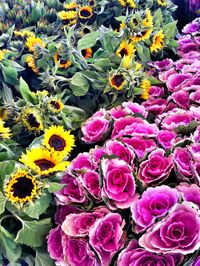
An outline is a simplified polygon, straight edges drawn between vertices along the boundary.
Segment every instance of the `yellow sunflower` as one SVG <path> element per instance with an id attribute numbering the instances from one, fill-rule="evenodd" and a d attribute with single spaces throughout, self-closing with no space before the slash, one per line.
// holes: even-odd
<path id="1" fill-rule="evenodd" d="M 152 45 L 151 43 L 150 50 L 152 52 L 157 52 L 157 51 L 162 49 L 164 46 L 164 41 L 165 35 L 164 35 L 162 30 L 160 31 L 153 36 Z"/>
<path id="2" fill-rule="evenodd" d="M 147 100 L 149 97 L 149 91 L 151 84 L 149 80 L 145 79 L 144 80 L 143 79 L 140 85 L 140 86 L 143 90 L 143 92 L 140 96 L 140 98 L 145 99 L 143 100 Z"/>
<path id="3" fill-rule="evenodd" d="M 43 125 L 42 118 L 39 113 L 37 109 L 29 107 L 28 107 L 24 109 L 21 114 L 21 122 L 24 127 L 30 131 L 39 131 L 43 129 Z"/>
<path id="4" fill-rule="evenodd" d="M 123 58 L 125 56 L 131 56 L 136 50 L 133 43 L 128 43 L 127 41 L 123 40 L 122 41 L 119 47 L 116 52 L 117 55 Z"/>
<path id="5" fill-rule="evenodd" d="M 8 182 L 5 187 L 5 194 L 9 201 L 13 203 L 20 203 L 24 204 L 29 202 L 31 201 L 38 196 L 38 186 L 37 182 L 35 178 L 25 171 L 20 169 L 14 174 L 13 174 Z"/>
<path id="6" fill-rule="evenodd" d="M 48 110 L 53 113 L 58 113 L 64 108 L 64 104 L 59 100 L 55 99 L 51 99 L 48 103 Z"/>
<path id="7" fill-rule="evenodd" d="M 64 7 L 68 10 L 76 10 L 76 9 L 78 6 L 76 2 L 72 2 L 68 4 L 65 4 Z"/>
<path id="8" fill-rule="evenodd" d="M 54 153 L 56 153 L 59 155 L 57 156 L 61 155 L 64 157 L 70 153 L 75 145 L 75 140 L 74 136 L 70 134 L 70 131 L 65 131 L 63 127 L 64 126 L 54 126 L 54 125 L 47 129 L 45 131 L 43 145 Z"/>
<path id="9" fill-rule="evenodd" d="M 83 50 L 81 50 L 81 52 L 82 56 L 86 59 L 93 57 L 92 56 L 92 49 L 91 48 L 87 48 Z"/>
<path id="10" fill-rule="evenodd" d="M 83 20 L 87 20 L 91 18 L 93 15 L 93 11 L 91 7 L 87 6 L 84 6 L 80 8 L 78 12 L 78 14 L 79 18 Z"/>
<path id="11" fill-rule="evenodd" d="M 59 67 L 62 68 L 69 68 L 71 65 L 71 61 L 69 59 L 65 60 L 59 58 L 59 54 L 57 53 L 55 53 L 54 56 L 54 62 L 56 65 L 57 63 Z M 60 64 L 59 62 L 60 60 Z"/>
<path id="12" fill-rule="evenodd" d="M 36 65 L 34 57 L 30 55 L 27 55 L 25 59 L 25 61 L 27 64 L 29 68 L 31 68 L 34 73 L 37 74 L 39 73 L 39 71 Z"/>
<path id="13" fill-rule="evenodd" d="M 137 6 L 134 0 L 126 0 L 127 3 L 129 7 L 134 8 L 138 7 Z"/>
<path id="14" fill-rule="evenodd" d="M 140 32 L 134 35 L 135 36 L 130 36 L 129 38 L 135 43 L 142 41 L 143 41 L 149 38 L 153 30 L 154 29 L 150 29 L 146 30 L 142 32 Z"/>
<path id="15" fill-rule="evenodd" d="M 4 59 L 6 54 L 10 51 L 9 50 L 3 49 L 4 50 L 0 50 L 0 61 Z"/>
<path id="16" fill-rule="evenodd" d="M 118 0 L 118 2 L 119 2 L 121 6 L 125 7 L 126 5 L 126 0 Z"/>
<path id="17" fill-rule="evenodd" d="M 30 168 L 38 174 L 41 175 L 46 175 L 59 171 L 64 171 L 66 168 L 70 163 L 67 161 L 62 161 L 62 157 L 57 155 L 58 154 L 50 152 L 48 149 L 40 148 L 34 148 L 29 151 L 27 149 L 26 154 L 22 154 L 21 158 L 18 160 Z"/>
<path id="18" fill-rule="evenodd" d="M 124 86 L 126 83 L 125 77 L 124 74 L 121 73 L 117 74 L 119 73 L 115 73 L 109 77 L 109 83 L 111 87 L 117 90 L 122 90 Z"/>
<path id="19" fill-rule="evenodd" d="M 77 12 L 75 11 L 63 11 L 65 10 L 58 12 L 58 16 L 61 20 L 65 20 L 69 21 L 67 20 L 71 21 L 75 20 L 77 16 Z"/>
<path id="20" fill-rule="evenodd" d="M 22 31 L 14 31 L 15 36 L 24 38 L 25 37 L 33 37 L 36 35 L 34 33 L 26 30 Z"/>
<path id="21" fill-rule="evenodd" d="M 9 128 L 4 126 L 5 122 L 1 119 L 0 120 L 0 139 L 6 139 L 10 138 L 11 135 L 10 130 Z"/>
<path id="22" fill-rule="evenodd" d="M 32 36 L 31 36 L 27 38 L 26 41 L 26 46 L 28 47 L 29 51 L 34 52 L 37 45 L 38 46 L 42 48 L 45 48 L 45 45 L 42 39 Z"/>
<path id="23" fill-rule="evenodd" d="M 153 27 L 153 18 L 151 14 L 151 12 L 148 8 L 146 11 L 145 19 L 143 21 L 143 25 L 146 27 Z"/>
<path id="24" fill-rule="evenodd" d="M 157 3 L 161 6 L 167 6 L 167 1 L 165 0 L 157 0 Z"/>

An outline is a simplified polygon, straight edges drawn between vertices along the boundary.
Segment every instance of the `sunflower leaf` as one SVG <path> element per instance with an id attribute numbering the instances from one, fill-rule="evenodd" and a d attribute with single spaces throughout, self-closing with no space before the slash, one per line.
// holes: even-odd
<path id="1" fill-rule="evenodd" d="M 43 249 L 41 250 L 37 249 L 39 250 L 36 250 L 36 254 L 35 263 L 36 266 L 44 266 L 48 265 L 49 266 L 53 266 L 55 265 L 53 261 L 50 257 L 48 253 L 44 250 Z"/>
<path id="2" fill-rule="evenodd" d="M 48 191 L 51 193 L 53 193 L 63 188 L 65 185 L 54 182 L 51 182 L 49 185 Z"/>
<path id="3" fill-rule="evenodd" d="M 52 198 L 50 194 L 51 193 L 47 193 L 43 195 L 37 200 L 35 200 L 33 204 L 29 204 L 29 205 L 24 211 L 29 217 L 39 219 L 39 216 L 46 211 L 46 210 L 49 206 L 52 199 Z"/>
<path id="4" fill-rule="evenodd" d="M 45 241 L 45 237 L 51 228 L 52 226 L 51 220 L 50 218 L 46 218 L 42 220 L 37 221 L 37 220 L 28 221 L 26 220 L 22 220 L 22 219 L 18 217 L 20 220 L 22 224 L 22 229 L 18 231 L 17 235 L 14 242 L 24 244 L 33 247 L 39 247 L 43 245 Z"/>
<path id="5" fill-rule="evenodd" d="M 1 191 L 0 192 L 0 214 L 2 214 L 4 212 L 7 199 L 6 199 Z"/>
<path id="6" fill-rule="evenodd" d="M 81 50 L 88 48 L 93 47 L 99 39 L 101 35 L 100 32 L 96 31 L 97 32 L 92 32 L 87 34 L 81 39 L 78 41 L 78 49 Z"/>
<path id="7" fill-rule="evenodd" d="M 37 104 L 38 100 L 37 102 L 37 97 L 31 92 L 28 85 L 21 76 L 20 79 L 19 89 L 22 96 L 25 101 L 33 104 Z"/>
<path id="8" fill-rule="evenodd" d="M 15 262 L 16 262 L 21 255 L 21 248 L 19 244 L 14 243 L 14 239 L 10 233 L 2 226 L 0 226 L 0 251 L 4 253 L 5 253 L 6 256 L 10 263 Z"/>

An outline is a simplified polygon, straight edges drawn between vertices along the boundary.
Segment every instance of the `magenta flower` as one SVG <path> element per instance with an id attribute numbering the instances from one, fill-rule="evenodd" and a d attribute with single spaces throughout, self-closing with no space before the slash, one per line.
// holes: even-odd
<path id="1" fill-rule="evenodd" d="M 163 185 L 163 186 L 152 188 L 148 188 L 142 195 L 141 199 L 138 200 L 134 202 L 131 206 L 131 210 L 133 221 L 134 221 L 136 225 L 134 229 L 135 232 L 137 233 L 141 232 L 145 230 L 155 223 L 157 218 L 159 218 L 166 214 L 170 209 L 173 206 L 177 203 L 179 199 L 179 195 L 176 189 L 173 189 L 167 186 Z"/>
<path id="2" fill-rule="evenodd" d="M 102 265 L 106 266 L 110 265 L 111 260 L 117 251 L 123 247 L 124 245 L 123 228 L 125 224 L 125 222 L 123 221 L 121 216 L 117 213 L 109 213 L 104 217 L 100 219 L 99 218 L 91 229 L 89 233 L 89 241 L 91 245 L 96 251 L 99 255 L 100 256 Z"/>
<path id="3" fill-rule="evenodd" d="M 181 183 L 179 183 L 181 184 L 177 186 L 176 189 L 180 192 L 182 196 L 185 201 L 193 202 L 194 203 L 200 208 L 200 187 L 195 184 Z"/>
<path id="4" fill-rule="evenodd" d="M 66 235 L 63 239 L 63 252 L 65 257 L 65 261 L 66 265 L 75 266 L 79 265 L 84 266 L 93 266 L 97 265 L 97 263 L 96 258 L 94 253 L 91 249 L 88 242 L 83 238 L 68 238 Z"/>
<path id="5" fill-rule="evenodd" d="M 118 208 L 123 208 L 121 209 L 129 208 L 135 197 L 135 191 L 136 187 L 133 174 L 132 175 L 132 170 L 127 164 L 125 161 L 117 159 L 104 159 L 102 162 L 103 185 L 103 187 L 102 196 L 107 198 L 111 200 L 112 202 L 113 208 L 117 207 Z"/>
<path id="6" fill-rule="evenodd" d="M 153 140 L 140 137 L 133 137 L 129 138 L 122 138 L 121 141 L 125 143 L 131 147 L 133 149 L 139 160 L 143 159 L 148 153 L 154 150 L 157 146 L 155 142 Z"/>
<path id="7" fill-rule="evenodd" d="M 82 140 L 87 143 L 95 143 L 103 140 L 105 136 L 109 129 L 110 122 L 110 118 L 108 114 L 107 114 L 105 110 L 100 110 L 87 120 L 86 121 L 82 127 L 82 131 L 83 135 Z"/>
<path id="8" fill-rule="evenodd" d="M 153 266 L 180 266 L 184 259 L 184 256 L 180 254 L 175 253 L 167 254 L 158 254 L 152 253 L 140 247 L 139 246 L 136 240 L 131 240 L 133 241 L 130 241 L 127 247 L 128 248 L 123 249 L 119 255 L 117 263 L 117 266 L 129 266 L 127 265 L 139 266 L 143 265 L 148 266 L 152 265 Z"/>
<path id="9" fill-rule="evenodd" d="M 62 238 L 62 231 L 60 226 L 55 227 L 57 228 L 52 229 L 49 233 L 48 238 L 47 236 L 48 251 L 50 255 L 51 258 L 58 261 L 62 260 L 64 256 L 63 255 Z"/>
<path id="10" fill-rule="evenodd" d="M 147 160 L 142 162 L 139 169 L 138 176 L 137 176 L 139 180 L 141 180 L 144 185 L 151 184 L 159 184 L 163 182 L 163 181 L 167 179 L 173 167 L 173 163 L 171 157 L 166 157 L 164 156 L 165 152 L 163 149 L 158 149 L 156 150 L 151 152 Z"/>
<path id="11" fill-rule="evenodd" d="M 152 97 L 156 98 L 159 97 L 157 98 L 162 97 L 164 96 L 164 88 L 159 86 L 151 86 L 149 92 L 149 96 Z"/>
<path id="12" fill-rule="evenodd" d="M 97 172 L 90 170 L 88 171 L 87 171 L 83 174 L 80 177 L 82 185 L 87 189 L 87 190 L 95 199 L 100 200 L 101 198 L 101 192 L 99 184 L 99 174 Z"/>
<path id="13" fill-rule="evenodd" d="M 179 147 L 175 148 L 173 156 L 174 160 L 174 163 L 176 167 L 179 174 L 182 174 L 180 175 L 187 178 L 191 178 L 192 176 L 192 158 L 187 148 L 186 148 Z"/>
<path id="14" fill-rule="evenodd" d="M 171 131 L 165 130 L 161 130 L 158 135 L 157 138 L 159 144 L 166 150 L 171 149 L 174 143 L 175 139 L 177 135 L 176 133 Z"/>
<path id="15" fill-rule="evenodd" d="M 62 205 L 73 203 L 87 203 L 87 201 L 88 201 L 83 187 L 78 179 L 68 174 L 65 174 L 62 178 L 60 183 L 65 185 L 62 189 L 54 193 L 57 199 L 57 202 Z"/>
<path id="16" fill-rule="evenodd" d="M 168 100 L 172 99 L 177 105 L 179 108 L 188 109 L 189 109 L 189 93 L 185 91 L 181 90 L 180 91 L 172 93 L 172 94 L 168 99 Z"/>
<path id="17" fill-rule="evenodd" d="M 96 166 L 94 162 L 92 160 L 90 154 L 85 152 L 86 153 L 79 153 L 78 156 L 74 159 L 73 159 L 69 168 L 71 171 L 75 171 L 79 172 L 83 170 L 94 170 Z"/>
<path id="18" fill-rule="evenodd" d="M 171 92 L 175 92 L 181 90 L 179 89 L 183 89 L 186 83 L 187 82 L 188 82 L 191 77 L 192 79 L 192 75 L 190 74 L 174 74 L 169 76 L 166 84 L 168 88 L 169 91 Z"/>
<path id="19" fill-rule="evenodd" d="M 67 215 L 63 223 L 62 224 L 62 231 L 67 235 L 71 237 L 84 237 L 88 235 L 92 226 L 94 225 L 96 221 L 106 215 L 109 211 L 104 207 L 102 207 L 97 210 L 93 212 L 89 213 L 81 212 L 83 213 L 74 213 Z"/>
<path id="20" fill-rule="evenodd" d="M 130 147 L 125 146 L 122 142 L 114 140 L 110 140 L 105 143 L 106 150 L 108 155 L 116 155 L 119 159 L 123 160 L 129 164 L 129 165 L 133 166 L 133 162 L 135 157 L 135 155 L 133 151 Z"/>
<path id="21" fill-rule="evenodd" d="M 129 114 L 136 114 L 138 113 L 142 115 L 146 118 L 147 116 L 147 112 L 145 108 L 137 103 L 129 102 L 125 102 L 121 104 L 123 105 L 121 106 L 123 106 L 125 111 Z"/>
<path id="22" fill-rule="evenodd" d="M 200 218 L 198 214 L 199 210 L 196 205 L 189 202 L 185 202 L 181 204 L 176 204 L 169 212 L 167 216 L 146 231 L 139 240 L 139 244 L 143 247 L 148 251 L 158 253 L 180 253 L 185 255 L 193 252 L 200 247 Z"/>
<path id="23" fill-rule="evenodd" d="M 143 102 L 143 106 L 145 107 L 147 111 L 152 113 L 157 116 L 158 115 L 162 113 L 163 113 L 163 112 L 166 108 L 167 104 L 167 100 L 166 99 L 158 98 L 154 98 L 152 97 L 147 100 L 148 101 Z"/>

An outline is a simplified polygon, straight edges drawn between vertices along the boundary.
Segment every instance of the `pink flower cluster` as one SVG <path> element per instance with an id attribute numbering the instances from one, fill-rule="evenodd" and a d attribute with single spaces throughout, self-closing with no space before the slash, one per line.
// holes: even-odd
<path id="1" fill-rule="evenodd" d="M 63 188 L 54 194 L 58 207 L 55 217 L 57 227 L 51 230 L 48 239 L 48 250 L 52 259 L 56 260 L 56 265 L 65 266 L 108 266 L 114 263 L 118 266 L 164 265 L 173 266 L 183 265 L 194 252 L 200 248 L 200 82 L 200 51 L 194 45 L 198 44 L 199 19 L 184 27 L 184 34 L 179 40 L 179 54 L 181 58 L 174 63 L 170 58 L 151 64 L 151 75 L 160 80 L 160 85 L 150 87 L 150 98 L 141 104 L 129 102 L 125 102 L 121 105 L 110 110 L 101 109 L 86 121 L 82 127 L 82 141 L 93 146 L 89 151 L 78 154 L 72 161 L 61 181 Z M 199 257 L 195 257 L 191 265 L 198 265 Z"/>

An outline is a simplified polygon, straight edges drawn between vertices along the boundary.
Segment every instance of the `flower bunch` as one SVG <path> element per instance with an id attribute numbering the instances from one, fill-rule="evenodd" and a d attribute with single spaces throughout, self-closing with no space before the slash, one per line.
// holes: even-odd
<path id="1" fill-rule="evenodd" d="M 130 102 L 124 102 L 118 106 L 107 110 L 102 108 L 82 124 L 79 144 L 90 148 L 89 152 L 80 153 L 72 161 L 60 182 L 66 186 L 54 194 L 58 207 L 55 217 L 57 227 L 51 231 L 48 237 L 48 248 L 51 258 L 55 260 L 57 265 L 76 265 L 78 260 L 84 265 L 88 265 L 89 261 L 91 265 L 110 265 L 114 263 L 120 266 L 133 264 L 138 265 L 149 263 L 168 265 L 197 265 L 198 261 L 197 253 L 200 246 L 200 220 L 199 211 L 200 203 L 199 199 L 200 171 L 199 140 L 200 128 L 198 87 L 199 73 L 199 50 L 191 51 L 184 48 L 188 45 L 193 45 L 198 39 L 198 19 L 184 28 L 183 35 L 178 39 L 180 59 L 176 61 L 166 59 L 149 64 L 149 72 L 152 76 L 151 81 L 158 83 L 149 88 L 149 99 L 141 104 Z M 104 210 L 102 216 L 97 217 L 96 210 Z M 192 60 L 188 58 L 188 52 L 194 56 Z M 78 255 L 75 251 L 78 247 L 82 251 Z M 76 247 L 69 245 L 67 241 L 72 241 Z"/>

